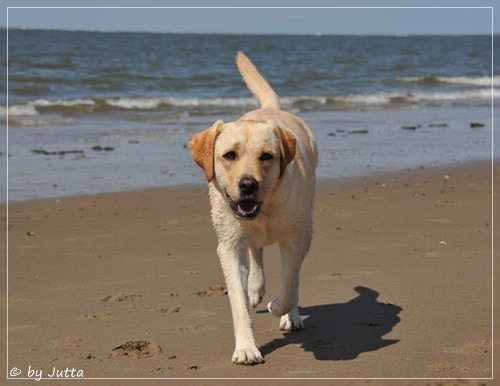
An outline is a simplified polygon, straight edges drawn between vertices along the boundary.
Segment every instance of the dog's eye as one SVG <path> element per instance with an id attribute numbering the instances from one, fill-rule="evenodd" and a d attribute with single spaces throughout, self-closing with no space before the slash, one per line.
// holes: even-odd
<path id="1" fill-rule="evenodd" d="M 236 152 L 232 151 L 230 151 L 226 153 L 222 156 L 227 160 L 235 160 L 237 155 L 236 156 Z"/>
<path id="2" fill-rule="evenodd" d="M 273 157 L 273 155 L 269 153 L 263 153 L 259 158 L 260 161 L 267 161 L 272 159 Z"/>

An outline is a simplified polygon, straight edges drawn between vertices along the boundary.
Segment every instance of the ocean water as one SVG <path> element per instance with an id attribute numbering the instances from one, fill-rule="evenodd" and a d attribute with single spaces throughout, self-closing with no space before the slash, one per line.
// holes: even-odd
<path id="1" fill-rule="evenodd" d="M 493 106 L 500 99 L 498 67 L 500 48 L 495 46 L 493 58 L 491 36 L 428 36 L 424 37 L 352 36 L 226 35 L 46 31 L 13 29 L 0 32 L 0 46 L 9 58 L 1 63 L 8 71 L 8 85 L 1 79 L 9 93 L 0 97 L 0 118 L 8 127 L 8 138 L 2 138 L 2 160 L 10 160 L 7 181 L 10 201 L 176 185 L 203 183 L 203 174 L 191 160 L 186 145 L 192 135 L 218 119 L 231 120 L 258 106 L 243 83 L 235 65 L 235 53 L 243 49 L 279 94 L 284 108 L 303 117 L 318 137 L 320 153 L 318 176 L 322 178 L 357 177 L 391 170 L 488 159 L 492 151 L 492 119 L 497 113 Z"/>

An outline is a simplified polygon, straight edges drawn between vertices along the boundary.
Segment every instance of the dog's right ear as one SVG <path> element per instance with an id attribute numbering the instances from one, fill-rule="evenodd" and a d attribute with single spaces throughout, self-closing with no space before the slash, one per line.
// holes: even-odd
<path id="1" fill-rule="evenodd" d="M 209 128 L 195 135 L 189 143 L 189 148 L 190 148 L 193 160 L 202 168 L 203 168 L 208 182 L 210 182 L 215 178 L 214 161 L 214 151 L 216 138 L 220 133 L 222 128 L 223 122 L 219 120 Z"/>

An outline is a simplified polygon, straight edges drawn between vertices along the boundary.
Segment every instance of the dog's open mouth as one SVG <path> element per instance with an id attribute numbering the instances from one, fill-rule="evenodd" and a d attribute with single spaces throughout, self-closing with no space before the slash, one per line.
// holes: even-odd
<path id="1" fill-rule="evenodd" d="M 231 197 L 226 193 L 227 200 L 235 216 L 240 219 L 249 220 L 255 219 L 259 213 L 262 205 L 262 203 L 251 199 L 244 199 L 237 202 L 231 199 Z"/>

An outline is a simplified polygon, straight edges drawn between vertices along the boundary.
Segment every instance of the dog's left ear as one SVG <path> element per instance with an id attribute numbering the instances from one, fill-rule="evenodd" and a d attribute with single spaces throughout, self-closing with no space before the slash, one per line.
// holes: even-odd
<path id="1" fill-rule="evenodd" d="M 296 149 L 296 138 L 289 132 L 279 127 L 276 127 L 275 130 L 279 140 L 280 152 L 280 173 L 279 177 L 281 178 L 285 171 L 286 166 L 293 160 L 295 155 Z"/>
<path id="2" fill-rule="evenodd" d="M 189 148 L 190 148 L 193 160 L 202 168 L 203 168 L 208 182 L 210 182 L 215 178 L 214 161 L 214 151 L 216 138 L 220 133 L 222 128 L 223 122 L 219 120 L 209 128 L 195 135 L 189 143 Z"/>

